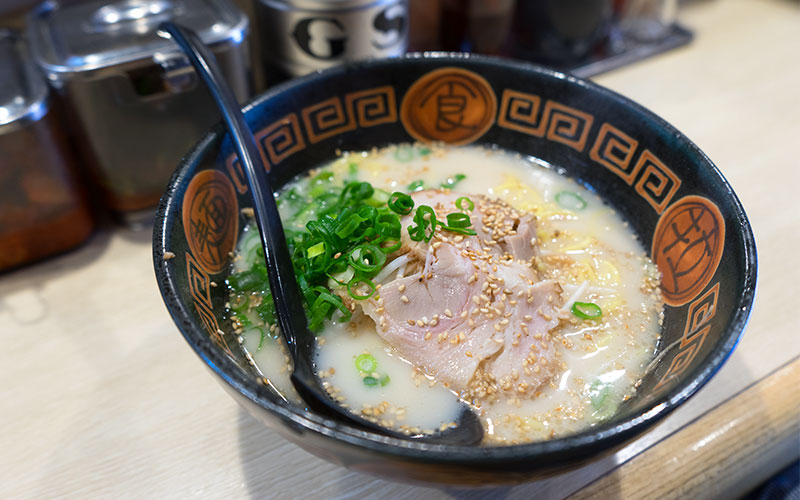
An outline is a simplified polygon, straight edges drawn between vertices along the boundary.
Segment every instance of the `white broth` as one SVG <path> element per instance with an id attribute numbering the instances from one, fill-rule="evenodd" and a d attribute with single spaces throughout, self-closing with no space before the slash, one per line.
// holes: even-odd
<path id="1" fill-rule="evenodd" d="M 349 300 L 346 289 L 329 280 L 331 291 L 340 295 L 353 313 L 350 321 L 328 321 L 318 337 L 316 365 L 330 393 L 353 410 L 393 428 L 433 432 L 457 418 L 460 398 L 473 405 L 483 421 L 486 434 L 484 445 L 513 444 L 559 437 L 589 428 L 613 416 L 621 402 L 635 394 L 636 384 L 654 354 L 663 314 L 658 271 L 626 223 L 597 196 L 543 162 L 491 148 L 402 145 L 367 152 L 347 153 L 303 178 L 295 180 L 282 190 L 280 200 L 312 198 L 321 182 L 339 186 L 351 181 L 369 182 L 375 189 L 411 193 L 418 205 L 428 197 L 468 196 L 475 200 L 475 211 L 466 211 L 480 235 L 455 237 L 444 228 L 436 231 L 431 242 L 419 241 L 423 257 L 419 268 L 391 261 L 415 255 L 407 244 L 387 258 L 376 292 L 368 300 Z M 475 330 L 439 332 L 437 352 L 417 355 L 419 349 L 405 345 L 403 327 L 387 326 L 383 318 L 391 311 L 404 310 L 402 304 L 390 308 L 391 290 L 402 292 L 411 273 L 420 272 L 420 283 L 444 262 L 448 244 L 454 253 L 472 259 L 476 276 L 464 275 L 463 280 L 475 281 L 482 269 L 487 278 L 481 289 L 470 293 L 460 318 L 447 308 L 429 318 L 391 317 L 406 322 L 430 343 L 437 344 L 437 337 L 425 329 L 452 319 Z M 261 295 L 232 290 L 230 315 L 243 346 L 266 379 L 289 400 L 298 400 L 288 380 L 288 369 L 276 330 L 256 314 Z M 491 370 L 512 348 L 502 328 L 512 328 L 516 318 L 522 323 L 515 337 L 524 343 L 531 314 L 522 314 L 526 290 L 542 282 L 549 284 L 546 308 L 537 312 L 550 323 L 530 347 L 532 354 L 508 378 L 495 377 Z M 523 231 L 523 221 L 530 220 L 533 258 L 519 259 L 507 253 L 497 261 L 474 258 L 499 242 L 479 239 L 495 219 L 492 210 L 518 217 L 506 236 Z M 455 350 L 480 328 L 482 316 L 492 318 L 489 339 L 502 346 L 488 348 L 483 359 L 474 348 L 464 354 L 472 359 L 451 357 L 437 365 L 436 357 L 452 344 Z M 250 227 L 238 245 L 233 272 L 247 271 L 259 257 L 257 232 Z M 297 213 L 297 202 L 280 203 L 287 231 L 301 231 L 312 214 Z M 452 376 L 452 359 L 462 359 L 478 367 L 466 386 Z M 440 201 L 435 207 L 439 221 L 454 207 Z M 369 356 L 365 371 L 358 366 L 360 355 Z M 528 303 L 532 302 L 531 290 L 527 290 Z M 432 291 L 435 281 L 426 284 Z"/>

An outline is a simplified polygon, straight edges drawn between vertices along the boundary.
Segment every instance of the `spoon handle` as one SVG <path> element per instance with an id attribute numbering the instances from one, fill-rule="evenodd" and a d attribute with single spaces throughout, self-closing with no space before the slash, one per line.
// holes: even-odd
<path id="1" fill-rule="evenodd" d="M 294 359 L 298 359 L 297 332 L 308 332 L 303 303 L 303 299 L 294 275 L 294 271 L 279 213 L 274 198 L 274 192 L 251 131 L 246 123 L 238 103 L 223 76 L 214 57 L 195 33 L 188 29 L 171 22 L 164 22 L 158 28 L 169 34 L 181 48 L 205 83 L 223 116 L 248 180 L 255 207 L 255 217 L 265 253 L 270 289 L 273 294 L 278 321 Z M 309 343 L 311 335 L 306 335 L 304 341 Z"/>

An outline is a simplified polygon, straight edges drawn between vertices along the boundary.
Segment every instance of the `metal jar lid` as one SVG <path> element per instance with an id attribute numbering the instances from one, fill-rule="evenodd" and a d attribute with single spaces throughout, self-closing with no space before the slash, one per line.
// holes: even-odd
<path id="1" fill-rule="evenodd" d="M 83 74 L 142 60 L 151 60 L 157 53 L 177 53 L 173 42 L 158 35 L 157 26 L 163 21 L 172 20 L 194 30 L 206 45 L 228 42 L 238 44 L 244 40 L 248 29 L 248 18 L 228 0 L 97 0 L 64 6 L 53 0 L 49 0 L 37 7 L 30 15 L 28 21 L 28 34 L 33 55 L 51 80 L 62 80 L 78 74 Z"/>
<path id="2" fill-rule="evenodd" d="M 30 59 L 27 47 L 20 36 L 15 32 L 8 30 L 0 30 L 0 135 L 14 131 L 30 123 L 37 121 L 47 113 L 48 107 L 48 88 L 43 77 Z"/>
<path id="3" fill-rule="evenodd" d="M 383 4 L 388 3 L 384 0 L 260 0 L 264 3 L 276 7 L 280 7 L 282 3 L 284 8 L 289 8 L 294 10 L 327 11 L 339 12 L 348 9 L 363 9 L 378 4 Z"/>

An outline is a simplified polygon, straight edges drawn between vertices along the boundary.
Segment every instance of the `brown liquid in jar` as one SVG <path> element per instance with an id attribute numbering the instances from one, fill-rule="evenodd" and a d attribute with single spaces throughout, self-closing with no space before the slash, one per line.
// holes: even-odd
<path id="1" fill-rule="evenodd" d="M 39 121 L 0 136 L 0 225 L 0 272 L 54 254 L 65 251 L 82 243 L 91 234 L 94 224 L 93 219 L 84 195 L 84 190 L 78 181 L 71 158 L 72 153 L 62 132 L 58 129 L 51 112 Z"/>

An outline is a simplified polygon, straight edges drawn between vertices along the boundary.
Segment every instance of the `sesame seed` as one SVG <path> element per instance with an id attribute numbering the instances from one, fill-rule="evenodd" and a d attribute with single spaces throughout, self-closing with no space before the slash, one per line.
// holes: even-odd
<path id="1" fill-rule="evenodd" d="M 409 303 L 409 300 L 407 296 L 406 295 L 402 295 L 400 298 L 401 302 L 405 303 Z"/>
<path id="2" fill-rule="evenodd" d="M 405 291 L 406 285 L 404 284 L 400 284 L 398 287 L 398 291 L 401 293 Z"/>
<path id="3" fill-rule="evenodd" d="M 444 310 L 444 315 L 450 318 L 454 317 L 452 312 L 449 308 Z"/>

